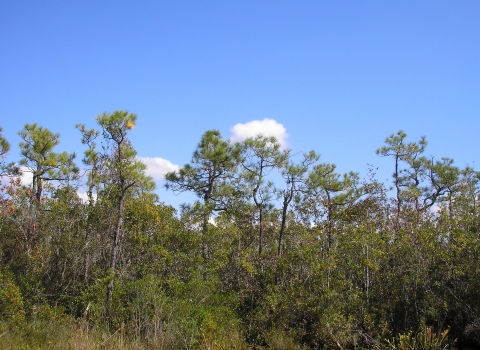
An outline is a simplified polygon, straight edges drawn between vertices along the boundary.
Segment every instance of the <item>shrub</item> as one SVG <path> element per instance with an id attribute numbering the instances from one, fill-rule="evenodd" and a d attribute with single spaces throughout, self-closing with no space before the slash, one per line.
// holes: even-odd
<path id="1" fill-rule="evenodd" d="M 25 318 L 24 303 L 19 287 L 15 283 L 11 273 L 5 269 L 0 269 L 0 318 L 2 319 L 11 325 L 18 326 L 23 323 Z"/>

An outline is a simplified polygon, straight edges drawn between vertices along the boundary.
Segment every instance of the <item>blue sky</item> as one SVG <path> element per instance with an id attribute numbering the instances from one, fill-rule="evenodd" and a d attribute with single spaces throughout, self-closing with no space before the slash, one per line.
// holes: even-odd
<path id="1" fill-rule="evenodd" d="M 229 139 L 234 125 L 271 119 L 284 126 L 289 146 L 296 152 L 314 150 L 322 154 L 322 161 L 336 163 L 340 172 L 357 171 L 366 176 L 367 163 L 380 167 L 378 177 L 385 181 L 392 171 L 392 163 L 374 154 L 388 135 L 404 129 L 412 142 L 424 134 L 429 142 L 426 155 L 453 157 L 459 167 L 480 162 L 477 143 L 480 124 L 480 1 L 123 1 L 23 1 L 3 0 L 0 4 L 0 124 L 12 146 L 10 159 L 19 160 L 17 132 L 27 123 L 35 122 L 63 135 L 57 151 L 83 152 L 75 124 L 82 123 L 94 128 L 96 114 L 124 108 L 138 115 L 138 124 L 130 137 L 140 157 L 161 158 L 178 165 L 187 164 L 203 132 L 214 127 Z M 184 200 L 158 189 L 162 201 L 176 205 Z"/>

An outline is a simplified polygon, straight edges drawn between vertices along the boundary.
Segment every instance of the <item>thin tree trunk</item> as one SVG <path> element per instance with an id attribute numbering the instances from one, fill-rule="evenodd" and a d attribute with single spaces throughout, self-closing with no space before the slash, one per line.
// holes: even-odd
<path id="1" fill-rule="evenodd" d="M 259 227 L 259 255 L 263 254 L 262 253 L 263 241 L 263 209 L 260 205 L 259 212 Z"/>
<path id="2" fill-rule="evenodd" d="M 110 264 L 110 272 L 112 276 L 107 288 L 107 301 L 110 301 L 113 292 L 115 272 L 116 272 L 116 267 L 118 247 L 119 240 L 121 233 L 123 225 L 123 217 L 124 197 L 124 193 L 120 196 L 118 205 L 117 222 L 114 234 L 112 245 L 111 257 Z"/>
<path id="3" fill-rule="evenodd" d="M 400 190 L 399 177 L 398 164 L 399 160 L 399 156 L 397 155 L 395 159 L 395 184 L 397 195 L 397 210 L 395 222 L 396 228 L 395 226 L 395 230 L 398 234 L 399 228 L 400 215 L 401 207 L 401 199 Z"/>
<path id="4" fill-rule="evenodd" d="M 283 203 L 282 214 L 281 229 L 280 227 L 278 246 L 278 250 L 277 254 L 279 258 L 280 257 L 282 253 L 282 242 L 285 229 L 286 225 L 286 219 L 288 206 L 290 202 L 292 195 L 290 195 L 290 199 L 285 198 Z"/>
<path id="5" fill-rule="evenodd" d="M 278 247 L 277 257 L 280 258 L 280 257 L 282 253 L 282 242 L 285 229 L 286 225 L 286 218 L 288 206 L 290 202 L 291 201 L 286 198 L 284 198 L 283 206 L 282 211 L 282 217 L 281 226 L 279 234 Z M 279 284 L 278 283 L 279 277 L 279 267 L 277 263 L 277 265 L 275 275 L 275 285 Z"/>

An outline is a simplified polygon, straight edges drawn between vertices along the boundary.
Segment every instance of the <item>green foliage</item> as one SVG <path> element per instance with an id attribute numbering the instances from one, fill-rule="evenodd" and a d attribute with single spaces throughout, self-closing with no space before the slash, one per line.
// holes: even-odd
<path id="1" fill-rule="evenodd" d="M 8 175 L 10 176 L 14 176 L 19 174 L 19 170 L 17 165 L 13 162 L 8 164 L 5 163 L 4 159 L 10 150 L 10 143 L 6 140 L 8 139 L 4 138 L 2 134 L 3 129 L 0 125 L 0 176 Z"/>
<path id="2" fill-rule="evenodd" d="M 33 172 L 40 163 L 36 191 L 26 191 L 14 177 L 0 187 L 0 342 L 8 348 L 137 349 L 272 349 L 378 348 L 443 349 L 454 344 L 476 348 L 480 343 L 480 250 L 479 173 L 470 167 L 458 169 L 450 158 L 424 158 L 426 140 L 408 143 L 403 131 L 389 137 L 377 153 L 395 159 L 393 197 L 388 186 L 371 177 L 361 180 L 357 173 L 338 174 L 334 164 L 316 163 L 320 157 L 313 151 L 301 158 L 281 148 L 276 139 L 260 136 L 232 145 L 213 129 L 203 135 L 189 164 L 166 176 L 169 190 L 194 192 L 201 202 L 183 205 L 180 212 L 162 203 L 151 191 L 154 187 L 127 136 L 138 118 L 125 110 L 97 116 L 100 132 L 78 124 L 85 150 L 87 203 L 82 202 L 70 177 L 42 195 L 41 205 L 32 205 L 41 185 L 62 173 L 55 148 L 59 136 L 33 124 L 24 128 L 23 161 Z M 4 142 L 0 150 L 9 151 Z M 435 333 L 448 327 L 449 332 Z"/>
<path id="3" fill-rule="evenodd" d="M 146 165 L 136 158 L 137 152 L 132 146 L 127 136 L 128 132 L 135 127 L 137 116 L 126 111 L 115 111 L 112 113 L 104 113 L 96 117 L 96 119 L 102 130 L 104 140 L 103 151 L 100 155 L 94 156 L 90 147 L 86 152 L 86 161 L 88 165 L 95 161 L 95 157 L 100 157 L 102 162 L 102 181 L 107 184 L 111 183 L 113 187 L 109 189 L 121 192 L 116 195 L 122 195 L 131 188 L 138 188 L 143 190 L 150 191 L 154 189 L 155 185 L 152 179 L 145 175 Z M 91 138 L 90 131 L 83 132 L 83 140 Z"/>
<path id="4" fill-rule="evenodd" d="M 25 318 L 25 313 L 23 299 L 19 287 L 15 283 L 12 274 L 6 269 L 0 269 L 0 319 L 5 321 L 14 326 L 18 326 L 22 324 Z"/>
<path id="5" fill-rule="evenodd" d="M 8 141 L 1 135 L 1 133 L 3 130 L 3 129 L 0 125 L 0 157 L 2 158 L 8 153 L 10 149 L 10 145 Z"/>
<path id="6" fill-rule="evenodd" d="M 451 348 L 447 336 L 450 330 L 450 327 L 440 333 L 435 333 L 431 327 L 425 328 L 425 329 L 413 336 L 411 331 L 405 334 L 400 334 L 393 340 L 388 342 L 389 347 L 392 349 L 421 350 L 436 350 L 447 349 Z"/>
<path id="7" fill-rule="evenodd" d="M 35 124 L 26 124 L 19 134 L 23 141 L 19 145 L 21 150 L 22 158 L 19 164 L 26 167 L 33 177 L 32 182 L 32 192 L 40 202 L 44 188 L 44 182 L 57 181 L 70 181 L 76 177 L 79 171 L 74 162 L 75 154 L 66 152 L 56 153 L 53 150 L 59 143 L 60 134 L 56 133 Z"/>
<path id="8" fill-rule="evenodd" d="M 177 171 L 166 174 L 166 188 L 175 192 L 192 191 L 207 204 L 214 206 L 209 210 L 214 210 L 220 206 L 218 195 L 220 188 L 232 175 L 239 161 L 239 150 L 231 146 L 228 142 L 223 140 L 219 130 L 209 130 L 203 134 L 201 139 L 192 157 L 191 163 L 186 165 Z"/>

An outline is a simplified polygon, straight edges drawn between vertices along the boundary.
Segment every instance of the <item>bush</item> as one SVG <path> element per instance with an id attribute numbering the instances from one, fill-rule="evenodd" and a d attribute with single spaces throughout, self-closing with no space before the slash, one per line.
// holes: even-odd
<path id="1" fill-rule="evenodd" d="M 446 329 L 446 330 L 439 334 L 435 333 L 432 327 L 427 327 L 422 331 L 413 336 L 411 331 L 405 334 L 401 334 L 391 341 L 387 341 L 389 348 L 394 349 L 417 350 L 435 350 L 450 349 L 451 345 L 448 341 L 448 334 L 450 330 L 450 327 Z"/>
<path id="2" fill-rule="evenodd" d="M 0 269 L 0 318 L 9 324 L 15 326 L 20 326 L 24 321 L 25 317 L 24 302 L 19 287 L 15 283 L 13 277 L 9 271 L 5 269 Z"/>

